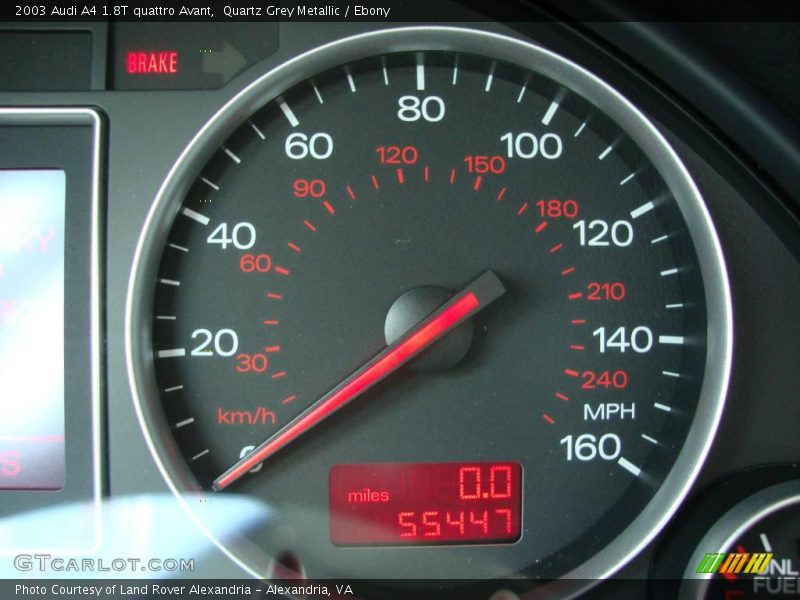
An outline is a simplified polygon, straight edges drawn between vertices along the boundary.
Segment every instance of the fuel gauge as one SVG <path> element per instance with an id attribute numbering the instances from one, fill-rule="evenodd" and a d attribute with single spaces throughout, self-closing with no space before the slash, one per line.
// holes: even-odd
<path id="1" fill-rule="evenodd" d="M 747 497 L 723 515 L 700 542 L 687 565 L 684 574 L 680 597 L 685 600 L 698 598 L 734 600 L 756 598 L 797 598 L 800 593 L 800 479 L 774 485 Z"/>

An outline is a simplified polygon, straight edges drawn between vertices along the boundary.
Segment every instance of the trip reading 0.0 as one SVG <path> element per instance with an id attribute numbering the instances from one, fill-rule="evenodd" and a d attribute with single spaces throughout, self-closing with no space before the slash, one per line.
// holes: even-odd
<path id="1" fill-rule="evenodd" d="M 510 543 L 519 539 L 521 524 L 521 465 L 512 462 L 416 463 L 335 465 L 330 472 L 330 538 L 336 545 L 411 545 L 489 543 Z"/>

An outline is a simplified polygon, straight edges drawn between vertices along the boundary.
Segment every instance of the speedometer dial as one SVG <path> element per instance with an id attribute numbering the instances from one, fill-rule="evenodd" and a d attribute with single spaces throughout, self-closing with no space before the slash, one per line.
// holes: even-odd
<path id="1" fill-rule="evenodd" d="M 263 531 L 250 540 L 268 556 L 291 549 L 311 576 L 443 578 L 496 578 L 520 572 L 535 578 L 600 577 L 611 573 L 656 533 L 683 497 L 699 468 L 715 430 L 727 382 L 731 340 L 727 282 L 716 238 L 702 200 L 682 164 L 655 128 L 627 101 L 583 69 L 543 49 L 505 37 L 451 28 L 412 28 L 363 35 L 316 50 L 264 76 L 224 107 L 187 149 L 160 193 L 140 243 L 129 303 L 130 370 L 143 421 L 168 477 L 178 488 L 253 495 L 273 507 L 293 534 L 289 549 Z M 252 572 L 262 574 L 266 558 L 236 554 Z"/>

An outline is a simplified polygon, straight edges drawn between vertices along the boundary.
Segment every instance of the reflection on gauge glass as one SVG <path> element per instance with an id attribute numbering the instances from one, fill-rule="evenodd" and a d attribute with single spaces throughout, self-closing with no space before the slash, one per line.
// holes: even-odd
<path id="1" fill-rule="evenodd" d="M 54 490 L 63 488 L 65 477 L 64 411 L 64 247 L 66 180 L 65 171 L 52 169 L 0 170 L 0 214 L 4 215 L 0 228 L 0 374 L 0 407 L 3 417 L 0 427 L 0 490 Z"/>
<path id="2" fill-rule="evenodd" d="M 243 547 L 226 546 L 252 573 L 262 573 L 268 557 L 291 551 L 312 577 L 492 578 L 520 574 L 536 578 L 599 577 L 613 572 L 647 542 L 671 515 L 696 475 L 715 431 L 726 388 L 731 347 L 727 281 L 717 239 L 700 195 L 673 150 L 638 110 L 596 77 L 542 48 L 493 34 L 450 28 L 409 28 L 362 35 L 315 50 L 263 76 L 224 107 L 192 142 L 163 186 L 140 241 L 128 305 L 129 366 L 140 415 L 165 474 L 178 489 L 255 496 L 276 510 L 287 537 L 256 530 Z"/>
<path id="3" fill-rule="evenodd" d="M 772 486 L 745 499 L 720 518 L 699 544 L 687 566 L 681 591 L 681 598 L 790 597 L 798 593 L 798 574 L 800 570 L 800 481 L 790 481 Z"/>

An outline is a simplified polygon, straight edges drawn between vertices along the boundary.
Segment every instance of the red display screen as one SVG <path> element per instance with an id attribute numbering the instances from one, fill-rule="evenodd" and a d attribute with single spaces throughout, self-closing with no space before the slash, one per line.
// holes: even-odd
<path id="1" fill-rule="evenodd" d="M 330 516 L 330 532 L 332 543 L 339 545 L 410 545 L 488 543 L 510 543 L 519 539 L 521 526 L 521 465 L 511 462 L 459 462 L 455 463 L 415 463 L 336 465 L 331 469 L 329 484 Z"/>

